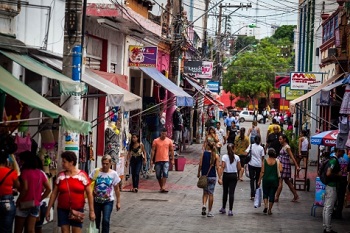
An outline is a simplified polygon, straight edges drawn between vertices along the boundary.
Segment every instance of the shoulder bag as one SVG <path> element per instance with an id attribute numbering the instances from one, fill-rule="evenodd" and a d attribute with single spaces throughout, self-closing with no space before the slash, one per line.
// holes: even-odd
<path id="1" fill-rule="evenodd" d="M 6 179 L 14 170 L 15 169 L 11 169 L 4 177 L 0 182 L 0 187 Z"/>
<path id="2" fill-rule="evenodd" d="M 251 161 L 252 155 L 252 143 L 250 146 L 250 149 L 246 157 L 245 165 L 246 164 L 247 164 Z"/>
<path id="3" fill-rule="evenodd" d="M 204 175 L 200 176 L 198 180 L 197 185 L 198 188 L 203 188 L 201 189 L 207 188 L 208 184 L 207 179 L 207 177 L 213 165 L 211 165 L 206 175 Z"/>
<path id="4" fill-rule="evenodd" d="M 75 210 L 71 208 L 71 203 L 72 205 L 71 199 L 70 190 L 67 178 L 67 175 L 66 177 L 65 176 L 66 180 L 66 181 L 69 197 L 70 211 L 68 216 L 69 220 L 75 221 L 76 222 L 83 223 L 85 216 L 85 214 L 79 211 Z"/>

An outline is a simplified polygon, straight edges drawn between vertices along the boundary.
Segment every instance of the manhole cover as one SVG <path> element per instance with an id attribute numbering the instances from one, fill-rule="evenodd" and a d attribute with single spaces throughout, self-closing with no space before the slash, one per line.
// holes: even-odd
<path id="1" fill-rule="evenodd" d="M 161 202 L 165 202 L 169 200 L 159 199 L 140 199 L 140 201 L 148 201 Z"/>

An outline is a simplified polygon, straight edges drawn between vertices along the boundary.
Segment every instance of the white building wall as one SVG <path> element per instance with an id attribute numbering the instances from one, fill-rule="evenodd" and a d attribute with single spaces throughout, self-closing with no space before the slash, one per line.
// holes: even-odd
<path id="1" fill-rule="evenodd" d="M 64 39 L 63 37 L 65 6 L 65 1 L 59 0 L 48 1 L 46 0 L 30 0 L 29 3 L 33 5 L 37 5 L 51 7 L 49 8 L 45 8 L 31 7 L 23 5 L 21 12 L 16 18 L 16 31 L 17 39 L 21 40 L 26 44 L 31 47 L 44 48 L 47 43 L 47 50 L 54 53 L 63 54 L 63 43 Z M 47 32 L 48 22 L 49 24 L 49 31 L 48 33 L 47 42 L 45 42 L 46 32 Z"/>

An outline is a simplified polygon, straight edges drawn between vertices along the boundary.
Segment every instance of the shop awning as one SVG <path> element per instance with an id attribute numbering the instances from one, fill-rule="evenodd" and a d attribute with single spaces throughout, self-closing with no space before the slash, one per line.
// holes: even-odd
<path id="1" fill-rule="evenodd" d="M 106 85 L 110 85 L 114 89 L 124 94 L 124 110 L 126 111 L 130 111 L 138 109 L 142 109 L 142 98 L 117 85 L 110 81 L 110 77 L 114 75 L 110 73 L 101 71 L 91 70 L 95 75 L 99 76 L 101 80 L 100 81 Z"/>
<path id="2" fill-rule="evenodd" d="M 96 78 L 96 82 L 99 82 L 101 85 L 110 87 L 120 94 L 124 95 L 123 105 L 125 111 L 130 111 L 138 109 L 142 109 L 142 98 L 120 87 L 109 81 L 111 77 L 110 73 L 105 72 L 86 69 L 84 74 L 82 76 L 83 81 L 84 81 L 90 85 L 89 81 L 92 78 Z M 33 55 L 34 57 L 56 69 L 61 72 L 62 66 L 62 61 L 58 59 L 39 55 Z M 110 102 L 109 99 L 111 100 L 112 96 L 107 97 L 107 106 L 111 106 L 108 104 L 113 104 L 113 102 Z M 106 93 L 106 90 L 98 88 L 98 86 L 91 85 L 104 92 L 108 95 L 109 93 Z M 114 106 L 122 106 L 120 105 L 111 105 Z M 91 76 L 89 77 L 85 77 L 83 76 Z M 114 92 L 110 91 L 110 94 Z"/>
<path id="3" fill-rule="evenodd" d="M 316 88 L 315 88 L 309 92 L 292 101 L 290 101 L 290 110 L 293 114 L 295 111 L 295 106 L 296 104 L 305 100 L 311 97 L 319 92 L 324 88 L 333 82 L 334 82 L 338 79 L 342 77 L 345 73 L 340 73 L 342 74 L 337 74 L 333 76 L 324 82 L 319 86 Z"/>
<path id="4" fill-rule="evenodd" d="M 330 91 L 335 88 L 344 84 L 345 83 L 343 83 L 345 79 L 342 79 L 338 81 L 323 88 L 322 87 L 322 91 Z"/>
<path id="5" fill-rule="evenodd" d="M 176 105 L 179 106 L 193 106 L 193 97 L 192 97 L 181 88 L 176 85 L 171 81 L 168 79 L 160 72 L 155 68 L 151 68 L 141 67 L 140 69 L 150 77 L 156 82 L 172 93 L 176 96 Z"/>
<path id="6" fill-rule="evenodd" d="M 32 58 L 26 55 L 9 52 L 6 52 L 0 49 L 0 53 L 27 69 L 42 76 L 47 77 L 51 79 L 54 79 L 60 82 L 60 90 L 62 94 L 75 95 L 80 95 L 86 92 L 86 85 L 82 83 L 77 82 L 58 72 L 44 65 Z"/>
<path id="7" fill-rule="evenodd" d="M 115 85 L 109 82 L 108 84 L 104 83 L 105 80 L 101 77 L 96 74 L 91 70 L 90 69 L 86 69 L 84 74 L 82 76 L 82 81 L 95 88 L 107 94 L 106 102 L 106 106 L 111 107 L 120 106 L 124 106 L 124 94 L 116 89 L 115 90 Z"/>
<path id="8" fill-rule="evenodd" d="M 91 123 L 83 121 L 76 118 L 61 108 L 51 102 L 27 86 L 16 78 L 10 73 L 2 67 L 0 65 L 0 89 L 10 95 L 28 105 L 34 108 L 39 110 L 48 116 L 52 118 L 57 118 L 61 115 L 61 120 L 62 126 L 65 130 L 82 134 L 88 134 L 91 130 Z"/>
<path id="9" fill-rule="evenodd" d="M 190 79 L 186 77 L 185 78 L 192 87 L 193 87 L 199 92 L 203 95 L 205 95 L 205 91 L 206 91 L 205 87 L 202 87 L 195 82 Z"/>

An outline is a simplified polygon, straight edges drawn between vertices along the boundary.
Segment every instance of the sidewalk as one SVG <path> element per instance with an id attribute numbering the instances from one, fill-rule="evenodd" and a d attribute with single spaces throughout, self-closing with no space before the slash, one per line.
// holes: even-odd
<path id="1" fill-rule="evenodd" d="M 294 197 L 285 184 L 280 199 L 273 207 L 273 215 L 267 216 L 262 213 L 263 208 L 253 208 L 253 202 L 249 200 L 250 192 L 249 179 L 245 177 L 243 182 L 239 182 L 236 189 L 234 207 L 234 216 L 221 215 L 217 212 L 221 206 L 222 194 L 222 187 L 217 185 L 215 190 L 213 211 L 216 217 L 210 218 L 201 216 L 201 197 L 202 191 L 196 187 L 199 156 L 201 152 L 201 144 L 192 144 L 182 154 L 187 160 L 184 172 L 171 171 L 167 184 L 168 194 L 159 193 L 159 187 L 154 173 L 151 173 L 149 179 L 141 178 L 139 193 L 132 193 L 128 191 L 130 187 L 125 187 L 121 195 L 121 210 L 117 212 L 113 210 L 111 218 L 110 232 L 126 233 L 153 232 L 247 232 L 312 232 L 323 232 L 322 221 L 322 208 L 317 208 L 315 218 L 310 215 L 312 204 L 314 200 L 314 192 L 316 167 L 309 167 L 311 185 L 310 192 L 297 191 L 301 200 L 297 203 L 289 202 Z M 344 220 L 332 220 L 334 230 L 340 233 L 350 232 L 350 209 L 343 209 Z M 44 226 L 44 232 L 52 232 L 53 222 Z M 83 233 L 88 223 L 86 219 Z"/>

